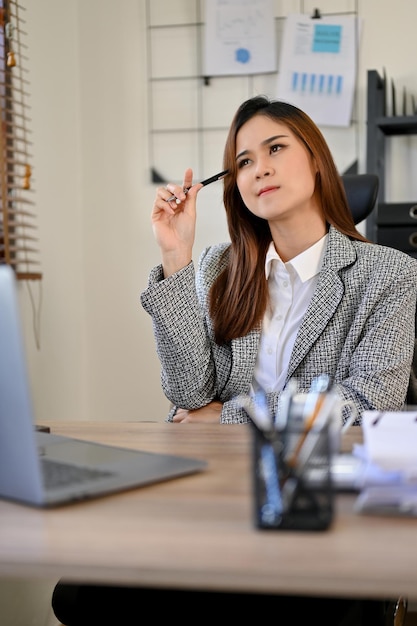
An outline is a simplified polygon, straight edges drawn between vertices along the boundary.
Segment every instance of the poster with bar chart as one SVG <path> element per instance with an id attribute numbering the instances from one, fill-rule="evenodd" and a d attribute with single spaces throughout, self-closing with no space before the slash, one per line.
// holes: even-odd
<path id="1" fill-rule="evenodd" d="M 357 16 L 343 16 L 314 19 L 305 15 L 292 14 L 287 17 L 282 41 L 277 89 L 277 98 L 288 101 L 302 109 L 319 125 L 328 126 L 350 126 L 352 111 L 356 80 L 356 65 L 359 35 Z"/>

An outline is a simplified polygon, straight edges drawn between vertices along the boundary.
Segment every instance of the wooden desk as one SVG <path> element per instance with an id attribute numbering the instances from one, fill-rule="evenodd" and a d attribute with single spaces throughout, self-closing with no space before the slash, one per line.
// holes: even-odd
<path id="1" fill-rule="evenodd" d="M 250 437 L 250 427 L 243 425 L 177 425 L 162 423 L 103 423 L 58 422 L 49 424 L 52 432 L 134 448 L 196 456 L 207 460 L 210 467 L 203 473 L 97 500 L 48 511 L 42 511 L 0 500 L 0 576 L 11 577 L 57 579 L 64 576 L 68 579 L 126 584 L 246 591 L 365 597 L 369 598 L 406 596 L 417 600 L 417 520 L 359 516 L 351 511 L 355 495 L 338 496 L 336 520 L 331 529 L 322 533 L 256 530 L 253 524 Z"/>

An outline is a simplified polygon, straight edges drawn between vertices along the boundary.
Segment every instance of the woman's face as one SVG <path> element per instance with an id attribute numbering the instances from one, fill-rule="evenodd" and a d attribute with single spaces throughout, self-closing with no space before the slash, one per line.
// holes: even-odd
<path id="1" fill-rule="evenodd" d="M 252 213 L 271 222 L 280 221 L 307 216 L 313 210 L 317 212 L 318 208 L 313 197 L 315 188 L 316 164 L 306 147 L 289 129 L 286 125 L 263 115 L 256 115 L 241 127 L 237 134 L 236 142 L 237 186 L 245 204 Z"/>

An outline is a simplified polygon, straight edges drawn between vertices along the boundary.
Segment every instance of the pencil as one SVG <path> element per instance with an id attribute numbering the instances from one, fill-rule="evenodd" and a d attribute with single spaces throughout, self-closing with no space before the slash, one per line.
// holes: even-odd
<path id="1" fill-rule="evenodd" d="M 303 431 L 299 437 L 297 444 L 288 462 L 289 467 L 295 467 L 297 463 L 299 454 L 308 435 L 312 428 L 323 406 L 327 391 L 329 390 L 330 384 L 330 379 L 328 375 L 318 375 L 312 382 L 309 394 L 307 395 L 306 404 L 304 411 L 308 411 L 305 422 Z"/>
<path id="2" fill-rule="evenodd" d="M 200 182 L 204 186 L 205 186 L 212 183 L 217 181 L 225 177 L 229 172 L 228 170 L 225 170 L 206 179 Z M 170 202 L 175 200 L 178 204 L 181 202 L 175 195 L 172 195 L 165 201 Z M 184 193 L 187 194 L 188 192 L 188 188 L 184 189 Z"/>
<path id="3" fill-rule="evenodd" d="M 288 462 L 289 467 L 295 467 L 297 463 L 298 457 L 302 447 L 309 433 L 313 427 L 323 405 L 325 397 L 325 393 L 321 393 L 318 398 L 315 405 L 314 409 L 311 414 L 307 420 L 303 430 L 297 442 L 297 444 Z"/>

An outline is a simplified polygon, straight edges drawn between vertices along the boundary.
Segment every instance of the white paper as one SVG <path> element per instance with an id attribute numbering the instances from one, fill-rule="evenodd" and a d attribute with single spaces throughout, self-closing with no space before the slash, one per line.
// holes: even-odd
<path id="1" fill-rule="evenodd" d="M 318 125 L 329 126 L 350 126 L 352 111 L 355 89 L 358 40 L 358 18 L 354 16 L 343 16 L 314 19 L 305 15 L 291 14 L 286 18 L 281 50 L 278 80 L 277 97 L 293 104 L 305 111 Z"/>
<path id="2" fill-rule="evenodd" d="M 362 490 L 355 503 L 355 511 L 359 513 L 370 513 L 384 515 L 396 515 L 417 516 L 417 490 L 415 486 L 407 485 L 399 485 L 389 486 L 385 485 L 383 486 L 371 486 Z"/>
<path id="3" fill-rule="evenodd" d="M 417 476 L 417 411 L 382 412 L 374 411 L 364 411 L 362 417 L 362 425 L 364 446 L 368 460 L 385 470 L 398 470 L 406 473 L 410 479 Z"/>
<path id="4" fill-rule="evenodd" d="M 395 411 L 391 412 L 375 411 L 365 411 L 362 415 L 363 445 L 355 447 L 354 451 L 365 463 L 361 492 L 355 504 L 355 511 L 362 513 L 393 514 L 417 516 L 417 411 Z"/>
<path id="5" fill-rule="evenodd" d="M 250 74 L 275 72 L 277 68 L 277 59 L 274 10 L 273 0 L 207 0 L 205 4 L 205 29 L 203 63 L 203 71 L 205 76 Z"/>

